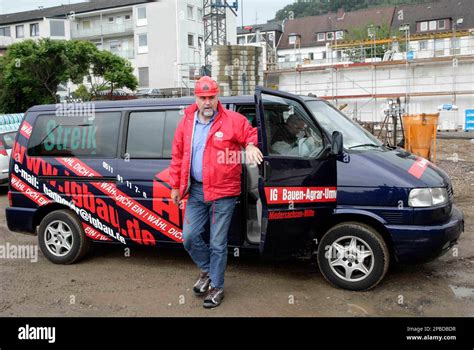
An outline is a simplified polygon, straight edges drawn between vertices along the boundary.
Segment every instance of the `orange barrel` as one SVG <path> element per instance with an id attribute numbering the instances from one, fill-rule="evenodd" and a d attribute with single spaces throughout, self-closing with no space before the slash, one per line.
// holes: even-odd
<path id="1" fill-rule="evenodd" d="M 404 115 L 403 117 L 405 142 L 405 149 L 414 154 L 429 160 L 436 161 L 436 142 L 437 128 L 439 116 L 439 113 L 437 114 Z"/>

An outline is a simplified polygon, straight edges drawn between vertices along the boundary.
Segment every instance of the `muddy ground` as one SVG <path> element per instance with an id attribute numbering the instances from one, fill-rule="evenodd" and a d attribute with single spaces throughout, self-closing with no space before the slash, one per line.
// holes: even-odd
<path id="1" fill-rule="evenodd" d="M 226 298 L 219 308 L 212 310 L 202 309 L 202 300 L 193 296 L 191 288 L 198 273 L 185 251 L 132 248 L 130 257 L 125 257 L 123 247 L 115 246 L 99 246 L 79 264 L 69 266 L 55 265 L 46 260 L 40 252 L 38 262 L 15 259 L 0 259 L 0 316 L 474 316 L 474 144 L 467 140 L 443 140 L 439 143 L 438 164 L 452 176 L 457 205 L 464 211 L 466 218 L 465 232 L 455 250 L 431 263 L 415 266 L 392 266 L 382 283 L 374 290 L 367 292 L 351 292 L 333 288 L 326 283 L 314 263 L 303 261 L 275 264 L 261 262 L 257 256 L 230 257 L 226 277 Z M 0 187 L 0 244 L 37 245 L 36 237 L 9 231 L 5 222 L 4 209 L 8 204 L 6 187 Z"/>

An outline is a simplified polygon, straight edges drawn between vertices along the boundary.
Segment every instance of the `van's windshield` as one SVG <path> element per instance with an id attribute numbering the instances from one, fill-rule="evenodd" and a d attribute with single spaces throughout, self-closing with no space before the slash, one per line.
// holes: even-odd
<path id="1" fill-rule="evenodd" d="M 362 127 L 356 123 L 325 101 L 307 101 L 306 103 L 314 116 L 321 126 L 331 134 L 335 131 L 340 131 L 343 135 L 344 148 L 349 149 L 360 149 L 379 148 L 382 144 L 378 139 Z"/>

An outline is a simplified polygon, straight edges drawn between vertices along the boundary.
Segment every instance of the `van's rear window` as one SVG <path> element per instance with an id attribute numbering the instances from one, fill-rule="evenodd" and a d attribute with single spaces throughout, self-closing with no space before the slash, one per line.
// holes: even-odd
<path id="1" fill-rule="evenodd" d="M 120 123 L 121 112 L 101 112 L 86 116 L 66 116 L 42 115 L 38 117 L 28 144 L 28 155 L 32 156 L 89 157 L 98 157 L 113 158 L 116 154 Z"/>

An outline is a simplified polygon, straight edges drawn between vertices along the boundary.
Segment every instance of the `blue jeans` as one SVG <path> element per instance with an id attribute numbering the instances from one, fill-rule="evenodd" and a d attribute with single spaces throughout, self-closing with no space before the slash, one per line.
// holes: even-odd
<path id="1" fill-rule="evenodd" d="M 183 228 L 183 233 L 184 247 L 198 267 L 203 271 L 208 272 L 211 280 L 211 286 L 217 288 L 224 288 L 224 275 L 227 263 L 227 250 L 228 234 L 231 220 L 235 206 L 238 197 L 229 197 L 221 198 L 211 202 L 205 202 L 204 199 L 202 184 L 192 183 L 190 190 L 189 198 L 187 202 Z M 210 245 L 206 244 L 202 236 L 205 231 L 206 225 L 210 220 Z"/>

